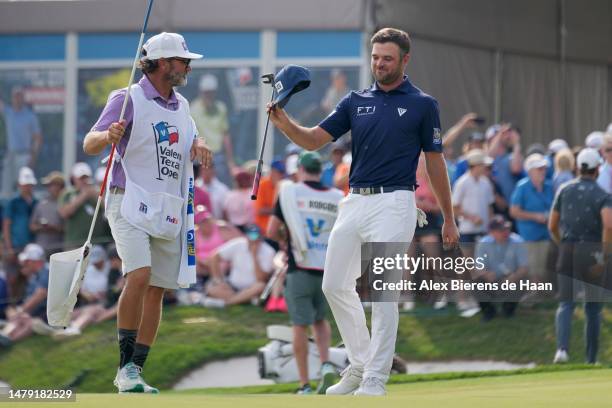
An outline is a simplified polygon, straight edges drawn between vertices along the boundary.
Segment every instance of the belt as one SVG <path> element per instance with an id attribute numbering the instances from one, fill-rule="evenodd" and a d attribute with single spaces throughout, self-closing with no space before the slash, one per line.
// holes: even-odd
<path id="1" fill-rule="evenodd" d="M 351 187 L 349 190 L 350 193 L 364 195 L 370 195 L 383 193 L 387 193 L 395 191 L 415 191 L 417 186 L 415 184 L 410 186 L 396 187 Z"/>
<path id="2" fill-rule="evenodd" d="M 111 194 L 123 194 L 125 193 L 125 189 L 117 186 L 114 186 L 110 188 L 109 191 Z"/>

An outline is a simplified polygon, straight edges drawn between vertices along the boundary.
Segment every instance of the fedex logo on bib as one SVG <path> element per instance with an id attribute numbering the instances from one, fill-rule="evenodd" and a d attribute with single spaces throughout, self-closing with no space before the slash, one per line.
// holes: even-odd
<path id="1" fill-rule="evenodd" d="M 169 125 L 168 122 L 161 121 L 152 125 L 155 136 L 158 165 L 158 180 L 162 180 L 162 176 L 178 180 L 179 176 L 179 172 L 182 160 L 182 154 L 172 148 L 172 146 L 176 144 L 179 148 L 179 133 L 177 127 L 172 125 Z"/>

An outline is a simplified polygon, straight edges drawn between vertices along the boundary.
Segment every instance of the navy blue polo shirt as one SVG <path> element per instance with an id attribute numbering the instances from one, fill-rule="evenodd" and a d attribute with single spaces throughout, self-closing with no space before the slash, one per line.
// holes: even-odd
<path id="1" fill-rule="evenodd" d="M 349 178 L 350 187 L 402 187 L 416 185 L 416 170 L 421 150 L 428 152 L 442 152 L 442 145 L 438 104 L 436 100 L 411 84 L 406 76 L 402 84 L 389 92 L 379 89 L 376 82 L 366 90 L 349 92 L 338 104 L 333 112 L 318 125 L 327 132 L 336 140 L 350 130 L 352 139 L 352 160 Z"/>

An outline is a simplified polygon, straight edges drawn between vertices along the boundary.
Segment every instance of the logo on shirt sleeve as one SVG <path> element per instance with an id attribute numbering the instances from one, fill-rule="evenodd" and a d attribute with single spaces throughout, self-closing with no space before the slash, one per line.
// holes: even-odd
<path id="1" fill-rule="evenodd" d="M 441 129 L 439 128 L 433 128 L 433 143 L 436 144 L 442 144 L 441 131 Z"/>

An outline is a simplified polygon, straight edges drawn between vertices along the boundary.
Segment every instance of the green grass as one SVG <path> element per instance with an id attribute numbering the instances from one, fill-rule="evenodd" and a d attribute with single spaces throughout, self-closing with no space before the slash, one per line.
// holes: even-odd
<path id="1" fill-rule="evenodd" d="M 311 407 L 315 404 L 317 408 L 334 408 L 348 406 L 352 408 L 370 407 L 378 405 L 388 408 L 421 407 L 438 407 L 469 408 L 490 407 L 503 408 L 510 407 L 549 408 L 591 408 L 608 406 L 612 398 L 612 370 L 608 369 L 582 370 L 515 375 L 420 382 L 408 384 L 392 384 L 388 386 L 388 396 L 379 398 L 344 396 L 331 397 L 325 396 L 265 395 L 209 395 L 192 392 L 169 392 L 156 395 L 77 394 L 77 403 L 52 403 L 52 407 L 65 407 L 112 408 L 143 406 L 150 408 L 165 408 L 171 406 L 179 406 L 183 408 L 199 407 L 232 408 L 237 407 L 260 408 Z M 18 406 L 25 408 L 40 408 L 40 403 L 25 403 Z"/>
<path id="2" fill-rule="evenodd" d="M 550 363 L 555 347 L 554 324 L 554 307 L 541 305 L 533 309 L 520 309 L 515 319 L 496 319 L 486 324 L 480 323 L 477 317 L 470 319 L 459 318 L 452 312 L 431 314 L 427 308 L 418 309 L 416 314 L 401 315 L 397 347 L 398 354 L 410 361 L 493 359 L 520 363 L 533 362 L 540 364 Z M 195 307 L 166 309 L 156 344 L 151 353 L 145 370 L 147 382 L 167 390 L 183 375 L 205 362 L 236 356 L 251 355 L 266 342 L 265 327 L 269 324 L 287 324 L 287 315 L 263 313 L 259 308 L 247 306 L 218 310 L 209 310 Z M 79 392 L 115 392 L 112 385 L 118 358 L 114 321 L 87 328 L 83 335 L 62 342 L 45 337 L 35 336 L 0 352 L 0 377 L 15 387 L 44 388 L 60 387 L 69 383 L 80 374 L 85 374 L 76 388 Z M 583 362 L 584 348 L 582 337 L 583 313 L 579 310 L 575 316 L 572 335 L 571 363 Z M 606 309 L 602 326 L 599 360 L 605 364 L 612 362 L 612 328 L 604 322 L 610 319 L 610 311 Z M 186 324 L 183 319 L 204 318 L 202 322 Z M 334 328 L 334 339 L 339 340 Z"/>

